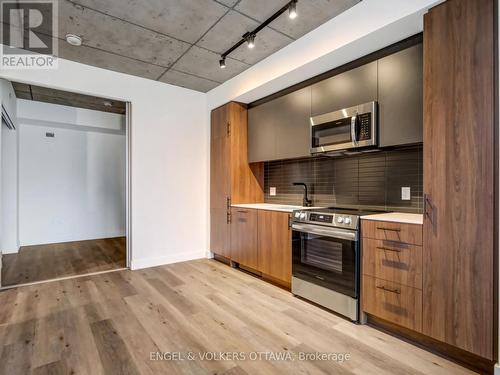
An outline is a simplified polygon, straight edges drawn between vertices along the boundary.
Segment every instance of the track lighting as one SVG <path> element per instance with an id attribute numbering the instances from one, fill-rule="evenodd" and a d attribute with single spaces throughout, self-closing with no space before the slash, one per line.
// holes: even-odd
<path id="1" fill-rule="evenodd" d="M 255 46 L 255 35 L 253 34 L 249 34 L 246 39 L 248 44 L 248 48 L 251 49 L 253 49 Z"/>
<path id="2" fill-rule="evenodd" d="M 221 58 L 219 61 L 220 68 L 223 70 L 226 66 L 225 58 L 242 45 L 242 44 L 247 43 L 247 47 L 252 50 L 255 46 L 255 39 L 257 34 L 271 23 L 278 18 L 284 13 L 288 11 L 290 19 L 294 19 L 298 16 L 297 9 L 297 4 L 298 0 L 291 0 L 269 18 L 262 23 L 255 29 L 243 35 L 239 41 L 223 53 L 221 54 Z"/>
<path id="3" fill-rule="evenodd" d="M 289 18 L 291 19 L 295 19 L 297 16 L 297 11 L 296 7 L 297 5 L 297 1 L 295 0 L 296 1 L 292 1 L 289 6 Z"/>
<path id="4" fill-rule="evenodd" d="M 219 59 L 220 68 L 222 69 L 226 68 L 226 66 L 225 57 L 222 57 L 220 61 Z"/>

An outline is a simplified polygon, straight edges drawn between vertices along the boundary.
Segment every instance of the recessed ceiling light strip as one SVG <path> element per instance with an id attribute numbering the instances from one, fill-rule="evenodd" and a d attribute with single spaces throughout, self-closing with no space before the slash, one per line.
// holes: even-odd
<path id="1" fill-rule="evenodd" d="M 280 16 L 288 10 L 290 19 L 295 19 L 297 16 L 297 9 L 296 7 L 298 0 L 292 0 L 285 5 L 279 10 L 255 29 L 254 30 L 243 35 L 240 41 L 239 41 L 221 55 L 221 58 L 219 62 L 220 66 L 222 69 L 226 67 L 226 57 L 235 50 L 243 44 L 248 42 L 248 46 L 251 50 L 255 45 L 255 38 L 258 32 L 259 32 Z"/>

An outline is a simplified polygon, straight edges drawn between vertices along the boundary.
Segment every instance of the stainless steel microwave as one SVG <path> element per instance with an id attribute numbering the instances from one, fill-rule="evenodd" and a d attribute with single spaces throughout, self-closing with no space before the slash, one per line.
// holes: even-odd
<path id="1" fill-rule="evenodd" d="M 336 151 L 377 145 L 377 102 L 367 103 L 310 118 L 311 126 L 311 154 Z"/>

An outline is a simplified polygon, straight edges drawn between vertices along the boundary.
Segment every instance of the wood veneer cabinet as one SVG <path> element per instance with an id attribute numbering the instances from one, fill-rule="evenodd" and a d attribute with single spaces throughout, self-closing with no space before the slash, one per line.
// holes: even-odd
<path id="1" fill-rule="evenodd" d="M 264 201 L 263 182 L 263 163 L 249 164 L 247 156 L 247 109 L 245 104 L 232 102 L 211 111 L 211 138 L 210 187 L 210 250 L 214 253 L 227 258 L 231 257 L 230 225 L 231 221 L 231 203 L 258 203 Z"/>
<path id="2" fill-rule="evenodd" d="M 259 271 L 268 276 L 289 286 L 291 285 L 292 265 L 291 230 L 289 223 L 290 215 L 287 213 L 272 211 L 259 210 L 258 215 L 258 249 Z"/>
<path id="3" fill-rule="evenodd" d="M 362 220 L 362 308 L 367 313 L 399 326 L 418 332 L 422 332 L 422 225 L 368 220 Z"/>
<path id="4" fill-rule="evenodd" d="M 258 248 L 258 214 L 257 210 L 233 208 L 231 218 L 231 244 L 230 259 L 244 266 L 254 269 L 258 269 L 259 265 Z"/>
<path id="5" fill-rule="evenodd" d="M 495 98 L 495 13 L 493 0 L 449 0 L 429 11 L 424 17 L 424 188 L 426 203 L 423 243 L 423 333 L 431 337 L 487 359 L 494 360 L 494 322 L 498 317 L 495 306 L 494 269 L 496 265 L 494 254 L 495 248 L 494 186 Z"/>

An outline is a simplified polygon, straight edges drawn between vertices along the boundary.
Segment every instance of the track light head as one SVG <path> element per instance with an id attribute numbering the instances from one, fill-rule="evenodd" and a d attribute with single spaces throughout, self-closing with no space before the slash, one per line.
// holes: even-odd
<path id="1" fill-rule="evenodd" d="M 220 61 L 219 59 L 220 68 L 222 69 L 226 68 L 226 61 L 225 57 L 221 57 Z"/>
<path id="2" fill-rule="evenodd" d="M 289 17 L 290 19 L 294 19 L 296 18 L 298 14 L 297 13 L 297 0 L 295 0 L 291 2 L 289 6 Z"/>
<path id="3" fill-rule="evenodd" d="M 247 39 L 248 47 L 249 49 L 253 49 L 255 46 L 255 35 L 253 34 L 249 34 L 251 35 L 248 35 Z"/>

